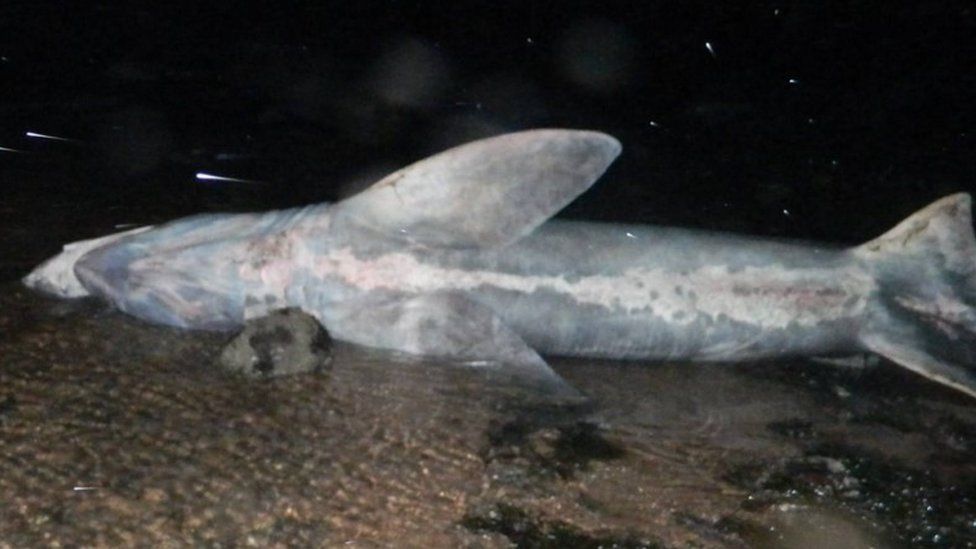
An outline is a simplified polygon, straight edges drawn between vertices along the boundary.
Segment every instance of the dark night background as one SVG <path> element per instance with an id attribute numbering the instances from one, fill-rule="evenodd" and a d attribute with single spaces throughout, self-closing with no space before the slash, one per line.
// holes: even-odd
<path id="1" fill-rule="evenodd" d="M 902 3 L 884 2 L 545 2 L 519 2 L 325 2 L 207 5 L 181 1 L 150 9 L 122 3 L 6 2 L 0 10 L 0 146 L 21 152 L 0 151 L 0 280 L 14 279 L 67 242 L 115 231 L 115 225 L 152 223 L 200 211 L 260 210 L 335 199 L 399 166 L 449 146 L 481 136 L 534 127 L 596 128 L 619 137 L 625 154 L 597 186 L 563 214 L 576 217 L 669 224 L 852 243 L 871 238 L 936 197 L 973 187 L 976 145 L 974 130 L 976 7 L 968 1 Z M 257 180 L 261 183 L 211 183 L 195 180 L 196 172 Z M 29 138 L 26 131 L 71 138 L 67 141 Z"/>

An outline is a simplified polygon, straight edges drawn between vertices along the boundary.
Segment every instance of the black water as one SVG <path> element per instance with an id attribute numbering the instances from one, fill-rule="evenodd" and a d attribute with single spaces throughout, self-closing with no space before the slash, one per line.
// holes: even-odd
<path id="1" fill-rule="evenodd" d="M 150 222 L 195 211 L 261 209 L 335 199 L 387 171 L 447 146 L 487 134 L 540 126 L 593 127 L 618 136 L 626 152 L 598 186 L 565 212 L 571 216 L 685 225 L 850 242 L 867 239 L 934 198 L 973 186 L 976 75 L 967 68 L 976 63 L 976 8 L 966 1 L 895 5 L 887 2 L 623 3 L 608 7 L 586 2 L 451 3 L 386 1 L 368 3 L 300 2 L 274 7 L 242 4 L 202 7 L 192 2 L 171 2 L 160 8 L 84 3 L 10 3 L 0 9 L 0 146 L 25 152 L 0 154 L 3 279 L 15 278 L 64 240 L 100 234 L 117 224 Z M 263 183 L 204 183 L 194 178 L 197 172 L 258 180 Z M 66 141 L 26 137 L 26 131 L 70 138 Z"/>

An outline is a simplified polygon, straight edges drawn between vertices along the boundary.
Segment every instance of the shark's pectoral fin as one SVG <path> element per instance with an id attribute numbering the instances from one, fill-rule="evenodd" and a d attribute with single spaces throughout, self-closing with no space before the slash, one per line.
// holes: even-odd
<path id="1" fill-rule="evenodd" d="M 582 400 L 582 395 L 552 370 L 540 355 L 525 343 L 520 336 L 507 327 L 492 309 L 460 294 L 443 292 L 434 294 L 409 297 L 392 297 L 358 304 L 350 308 L 339 323 L 343 328 L 343 332 L 332 334 L 340 338 L 363 345 L 394 350 L 422 356 L 460 361 L 483 370 L 493 378 L 517 383 L 523 387 L 546 396 L 562 400 Z"/>
<path id="2" fill-rule="evenodd" d="M 528 234 L 591 186 L 620 152 L 620 143 L 612 137 L 598 132 L 575 130 L 532 130 L 489 138 L 459 146 L 415 163 L 389 175 L 358 194 L 334 205 L 333 230 L 338 231 L 366 231 L 410 243 L 433 247 L 472 248 L 503 246 Z"/>

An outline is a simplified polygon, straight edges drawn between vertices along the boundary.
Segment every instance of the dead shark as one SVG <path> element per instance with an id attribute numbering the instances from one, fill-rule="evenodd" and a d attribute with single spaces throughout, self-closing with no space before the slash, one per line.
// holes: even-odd
<path id="1" fill-rule="evenodd" d="M 63 297 L 98 295 L 124 312 L 150 322 L 193 329 L 230 330 L 279 308 L 298 307 L 315 316 L 335 338 L 363 345 L 495 368 L 565 395 L 572 392 L 541 358 L 541 354 L 607 358 L 700 361 L 742 361 L 794 355 L 825 356 L 873 352 L 928 378 L 976 397 L 976 249 L 968 194 L 950 195 L 920 210 L 883 235 L 860 246 L 846 248 L 673 228 L 550 219 L 601 176 L 622 149 L 617 139 L 599 132 L 555 129 L 518 132 L 464 144 L 408 166 L 341 202 L 262 213 L 201 215 L 70 244 L 23 279 L 27 286 Z"/>

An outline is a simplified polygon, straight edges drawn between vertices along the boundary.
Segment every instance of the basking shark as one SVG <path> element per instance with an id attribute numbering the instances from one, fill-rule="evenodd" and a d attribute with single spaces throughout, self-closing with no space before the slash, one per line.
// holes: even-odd
<path id="1" fill-rule="evenodd" d="M 342 202 L 260 213 L 200 215 L 66 245 L 63 252 L 36 268 L 23 281 L 32 288 L 64 297 L 97 295 L 121 310 L 146 321 L 191 329 L 230 330 L 277 309 L 297 307 L 316 317 L 335 338 L 358 344 L 494 368 L 565 395 L 574 391 L 553 372 L 540 355 L 692 361 L 741 361 L 793 355 L 823 356 L 874 353 L 930 379 L 976 397 L 976 249 L 968 194 L 952 194 L 922 209 L 881 236 L 853 249 L 674 228 L 550 219 L 597 180 L 622 150 L 617 139 L 594 131 L 544 129 L 507 134 L 462 145 L 409 165 Z"/>

